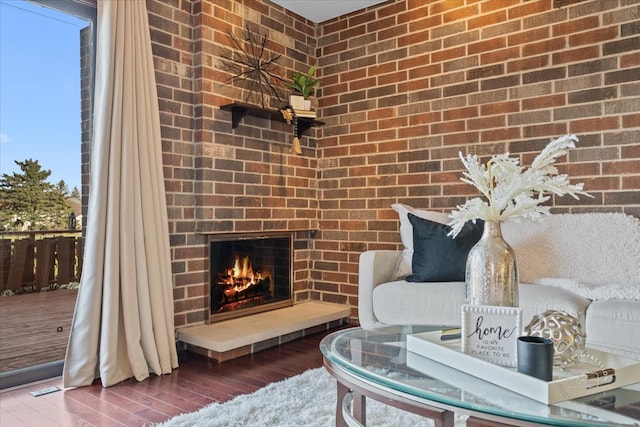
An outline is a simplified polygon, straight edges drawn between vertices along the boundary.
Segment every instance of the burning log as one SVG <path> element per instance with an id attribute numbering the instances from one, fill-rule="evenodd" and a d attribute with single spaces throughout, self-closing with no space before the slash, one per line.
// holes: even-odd
<path id="1" fill-rule="evenodd" d="M 218 301 L 218 307 L 231 303 L 258 297 L 269 298 L 271 282 L 270 277 L 267 277 L 256 282 L 249 282 L 245 279 L 234 280 L 230 284 L 228 280 L 219 280 L 215 289 L 215 295 L 211 296 Z"/>
<path id="2" fill-rule="evenodd" d="M 260 272 L 254 273 L 254 272 L 248 257 L 241 258 L 236 256 L 232 267 L 227 270 L 223 273 L 217 273 L 217 282 L 211 294 L 212 301 L 217 301 L 218 312 L 226 311 L 230 308 L 224 306 L 234 303 L 258 298 L 265 299 L 271 298 L 271 280 L 270 276 L 263 277 Z"/>

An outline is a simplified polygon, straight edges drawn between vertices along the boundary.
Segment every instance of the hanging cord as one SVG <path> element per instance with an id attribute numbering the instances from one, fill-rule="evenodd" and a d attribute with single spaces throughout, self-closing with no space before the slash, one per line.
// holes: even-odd
<path id="1" fill-rule="evenodd" d="M 294 110 L 292 106 L 286 105 L 285 109 L 281 110 L 283 116 L 288 124 L 292 124 L 294 137 L 293 140 L 292 147 L 290 148 L 290 152 L 294 152 L 296 154 L 301 154 L 302 152 L 298 132 L 298 120 Z"/>
<path id="2" fill-rule="evenodd" d="M 289 150 L 297 154 L 301 154 L 302 152 L 299 138 L 298 133 L 298 120 L 294 109 L 293 116 L 293 129 L 294 137 L 291 149 Z"/>

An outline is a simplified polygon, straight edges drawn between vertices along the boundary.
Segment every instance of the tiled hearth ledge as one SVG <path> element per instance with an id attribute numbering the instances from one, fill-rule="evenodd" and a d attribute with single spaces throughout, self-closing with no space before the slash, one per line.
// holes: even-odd
<path id="1" fill-rule="evenodd" d="M 185 328 L 178 330 L 178 340 L 187 344 L 187 350 L 204 355 L 219 362 L 233 359 L 309 335 L 328 330 L 346 323 L 351 311 L 351 306 L 325 303 L 314 301 L 307 301 L 288 307 L 205 325 Z"/>

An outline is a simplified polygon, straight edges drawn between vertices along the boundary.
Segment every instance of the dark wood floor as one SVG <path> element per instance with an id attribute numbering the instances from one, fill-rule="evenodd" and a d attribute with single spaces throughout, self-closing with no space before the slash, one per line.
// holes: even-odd
<path id="1" fill-rule="evenodd" d="M 181 413 L 194 411 L 212 402 L 225 402 L 237 395 L 250 393 L 274 381 L 279 381 L 303 372 L 308 369 L 322 367 L 322 358 L 319 348 L 319 342 L 327 333 L 320 333 L 250 355 L 219 364 L 204 357 L 190 353 L 180 354 L 180 367 L 169 375 L 151 377 L 141 383 L 131 379 L 109 388 L 103 388 L 97 381 L 92 386 L 65 390 L 33 398 L 30 392 L 54 386 L 62 388 L 61 377 L 0 392 L 0 427 L 39 426 L 141 426 L 163 421 Z"/>

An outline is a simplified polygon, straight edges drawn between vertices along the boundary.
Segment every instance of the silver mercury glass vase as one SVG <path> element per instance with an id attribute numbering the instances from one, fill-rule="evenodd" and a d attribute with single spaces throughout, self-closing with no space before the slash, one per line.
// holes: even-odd
<path id="1" fill-rule="evenodd" d="M 485 221 L 483 234 L 479 241 L 469 252 L 466 265 L 466 304 L 517 307 L 519 303 L 518 290 L 518 273 L 515 253 L 503 238 L 501 231 L 501 221 Z"/>

